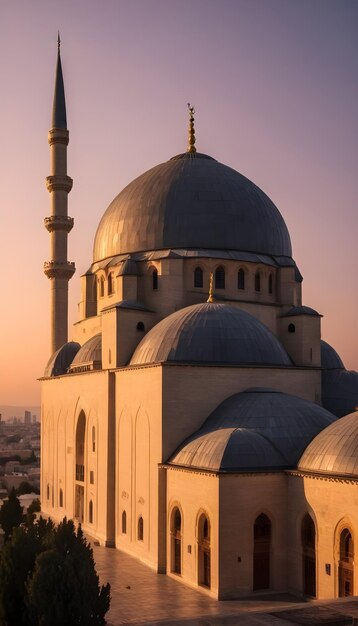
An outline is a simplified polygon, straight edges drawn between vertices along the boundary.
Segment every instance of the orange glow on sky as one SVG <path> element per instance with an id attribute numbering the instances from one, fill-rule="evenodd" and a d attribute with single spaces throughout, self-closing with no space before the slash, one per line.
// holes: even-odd
<path id="1" fill-rule="evenodd" d="M 358 160 L 357 65 L 358 4 L 350 0 L 268 0 L 170 0 L 100 0 L 23 1 L 3 2 L 0 11 L 0 55 L 2 62 L 1 97 L 0 201 L 2 306 L 0 332 L 0 404 L 38 404 L 41 395 L 37 381 L 49 357 L 49 283 L 42 271 L 43 262 L 49 259 L 49 236 L 42 223 L 50 211 L 50 197 L 43 182 L 50 169 L 47 133 L 50 125 L 57 47 L 57 29 L 61 32 L 63 65 L 70 135 L 68 172 L 75 182 L 69 198 L 69 214 L 75 218 L 75 226 L 69 237 L 69 260 L 76 263 L 77 273 L 70 283 L 70 324 L 76 320 L 81 276 L 91 264 L 93 241 L 97 225 L 108 204 L 128 182 L 147 169 L 187 149 L 187 100 L 195 104 L 197 148 L 245 174 L 267 193 L 280 210 L 292 235 L 293 255 L 303 275 L 303 303 L 323 313 L 322 337 L 334 346 L 349 369 L 358 369 L 357 310 L 357 164 Z"/>

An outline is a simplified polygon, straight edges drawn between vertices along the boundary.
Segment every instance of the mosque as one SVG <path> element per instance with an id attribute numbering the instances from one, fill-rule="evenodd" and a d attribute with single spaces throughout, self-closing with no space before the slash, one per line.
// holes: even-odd
<path id="1" fill-rule="evenodd" d="M 68 334 L 68 282 L 76 268 L 67 258 L 67 240 L 74 221 L 68 216 L 67 201 L 72 184 L 65 165 L 69 136 L 59 47 L 52 124 L 49 134 L 51 174 L 46 180 L 51 199 L 51 215 L 44 220 L 51 239 L 51 259 L 43 266 L 51 287 L 52 353 L 42 379 L 41 509 L 55 520 L 74 517 L 99 544 L 125 551 L 155 569 L 218 599 L 240 598 L 255 593 L 289 591 L 299 596 L 330 598 L 358 594 L 358 412 L 358 373 L 347 371 L 335 350 L 321 339 L 321 314 L 302 303 L 302 277 L 292 255 L 290 237 L 281 213 L 260 188 L 233 169 L 196 150 L 193 107 L 189 108 L 189 149 L 142 174 L 119 192 L 102 216 L 95 236 L 92 263 L 83 277 L 79 319 Z"/>

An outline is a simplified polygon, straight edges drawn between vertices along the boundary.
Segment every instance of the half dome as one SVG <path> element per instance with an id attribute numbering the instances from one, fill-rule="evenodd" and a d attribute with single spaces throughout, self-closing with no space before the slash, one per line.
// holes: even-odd
<path id="1" fill-rule="evenodd" d="M 299 469 L 320 474 L 339 475 L 358 477 L 358 412 L 354 412 L 336 421 L 325 429 L 312 441 L 303 454 L 298 465 Z"/>
<path id="2" fill-rule="evenodd" d="M 73 360 L 81 347 L 79 343 L 75 342 L 68 342 L 60 347 L 50 358 L 45 368 L 44 377 L 50 377 L 62 375 L 68 373 L 68 370 Z"/>
<path id="3" fill-rule="evenodd" d="M 95 335 L 85 342 L 76 355 L 71 365 L 70 371 L 73 372 L 89 371 L 95 369 L 101 369 L 102 365 L 102 335 L 100 333 Z"/>
<path id="4" fill-rule="evenodd" d="M 177 362 L 211 364 L 222 364 L 288 366 L 292 365 L 291 361 L 285 350 L 277 338 L 258 320 L 241 309 L 226 304 L 212 303 L 205 303 L 190 306 L 173 313 L 161 321 L 148 332 L 137 347 L 130 361 L 130 365 L 139 365 L 164 362 Z"/>
<path id="5" fill-rule="evenodd" d="M 174 248 L 238 250 L 276 256 L 291 257 L 292 253 L 289 233 L 281 214 L 266 194 L 252 182 L 233 169 L 206 155 L 184 153 L 147 171 L 124 188 L 108 207 L 99 224 L 95 238 L 93 258 L 95 262 L 120 254 Z"/>

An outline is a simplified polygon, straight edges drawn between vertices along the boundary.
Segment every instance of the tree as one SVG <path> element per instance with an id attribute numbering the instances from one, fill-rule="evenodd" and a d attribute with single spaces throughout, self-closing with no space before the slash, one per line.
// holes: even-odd
<path id="1" fill-rule="evenodd" d="M 5 541 L 7 541 L 12 532 L 13 528 L 18 527 L 23 520 L 23 514 L 21 505 L 14 488 L 12 488 L 9 495 L 8 500 L 6 500 L 0 510 L 0 525 L 1 525 L 5 535 Z"/>
<path id="2" fill-rule="evenodd" d="M 41 511 L 41 504 L 39 498 L 35 498 L 32 502 L 28 507 L 25 521 L 26 525 L 32 524 L 35 520 L 36 516 L 36 513 Z"/>
<path id="3" fill-rule="evenodd" d="M 0 561 L 0 624 L 8 626 L 84 626 L 101 626 L 106 624 L 105 618 L 110 602 L 110 585 L 99 587 L 99 579 L 95 569 L 92 549 L 84 537 L 80 527 L 76 530 L 72 521 L 66 519 L 56 528 L 51 520 L 40 519 L 35 522 L 16 528 L 2 550 Z"/>
<path id="4" fill-rule="evenodd" d="M 110 584 L 100 587 L 93 558 L 93 551 L 84 537 L 80 526 L 76 531 L 73 521 L 65 519 L 54 531 L 48 549 L 37 557 L 33 574 L 28 582 L 27 587 L 29 613 L 34 623 L 40 626 L 62 626 L 66 624 L 73 626 L 85 624 L 89 626 L 101 626 L 105 624 L 105 615 L 109 609 L 110 599 Z"/>
<path id="5" fill-rule="evenodd" d="M 28 608 L 26 600 L 27 596 L 26 582 L 33 571 L 37 557 L 46 546 L 46 539 L 53 530 L 54 526 L 52 521 L 41 519 L 30 527 L 21 527 L 14 529 L 11 537 L 6 543 L 1 553 L 0 566 L 0 624 L 8 626 L 29 626 Z"/>
<path id="6" fill-rule="evenodd" d="M 31 484 L 27 481 L 22 481 L 16 491 L 17 493 L 17 495 L 29 494 L 33 492 L 33 488 Z"/>

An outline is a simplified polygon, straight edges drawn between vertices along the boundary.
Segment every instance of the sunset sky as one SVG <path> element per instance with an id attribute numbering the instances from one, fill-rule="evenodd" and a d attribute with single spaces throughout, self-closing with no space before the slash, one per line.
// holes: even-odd
<path id="1" fill-rule="evenodd" d="M 77 271 L 70 283 L 70 323 L 76 322 L 81 276 L 91 265 L 93 240 L 100 217 L 116 194 L 138 174 L 186 149 L 188 100 L 196 106 L 197 148 L 244 174 L 262 188 L 279 208 L 290 230 L 294 257 L 303 276 L 303 302 L 323 313 L 322 336 L 338 350 L 347 368 L 358 369 L 357 210 L 358 152 L 358 2 L 354 0 L 18 0 L 0 0 L 1 136 L 0 163 L 0 276 L 2 297 L 0 335 L 0 404 L 35 404 L 40 402 L 39 378 L 49 357 L 49 282 L 43 273 L 43 262 L 50 259 L 50 237 L 43 225 L 43 218 L 50 214 L 50 197 L 45 187 L 45 177 L 50 173 L 47 133 L 50 126 L 57 47 L 57 30 L 60 29 L 69 131 L 68 172 L 75 182 L 69 197 L 69 213 L 76 221 L 69 238 L 69 260 L 76 263 Z"/>

